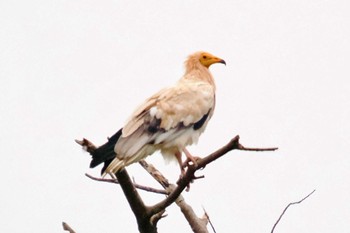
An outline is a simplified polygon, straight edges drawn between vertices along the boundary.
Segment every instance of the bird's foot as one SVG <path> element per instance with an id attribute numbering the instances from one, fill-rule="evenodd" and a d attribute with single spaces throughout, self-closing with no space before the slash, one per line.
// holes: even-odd
<path id="1" fill-rule="evenodd" d="M 202 158 L 197 156 L 196 156 L 192 156 L 189 158 L 188 156 L 182 165 L 182 167 L 183 169 L 189 166 L 190 165 L 196 166 L 198 165 L 197 162 L 198 161 Z"/>
<path id="2" fill-rule="evenodd" d="M 187 166 L 192 165 L 197 166 L 197 161 L 202 158 L 195 156 L 191 155 L 191 154 L 185 147 L 183 150 L 184 154 L 185 152 L 186 158 L 186 159 L 183 165 L 185 165 L 185 167 L 189 167 Z"/>
<path id="3" fill-rule="evenodd" d="M 194 166 L 192 163 L 191 165 L 189 160 L 186 164 L 186 161 L 181 169 L 181 173 L 177 182 L 175 183 L 179 184 L 179 183 L 182 179 L 188 179 L 186 178 L 185 178 L 186 174 L 185 166 L 186 167 L 190 166 Z M 187 193 L 190 189 L 190 184 L 194 182 L 194 180 L 199 179 L 205 178 L 204 177 L 204 175 L 199 176 L 193 175 L 190 180 L 186 187 L 186 189 Z M 199 157 L 195 157 L 198 162 L 198 159 L 202 159 Z"/>

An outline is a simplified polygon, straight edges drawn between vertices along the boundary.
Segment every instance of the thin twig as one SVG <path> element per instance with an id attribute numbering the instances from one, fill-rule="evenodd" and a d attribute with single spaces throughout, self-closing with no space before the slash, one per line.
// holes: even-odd
<path id="1" fill-rule="evenodd" d="M 138 184 L 133 181 L 133 183 L 135 187 L 136 188 L 144 191 L 167 195 L 170 194 L 167 191 L 163 190 L 157 189 L 150 187 Z M 116 184 L 120 184 L 117 179 L 112 179 L 100 178 L 94 177 L 86 173 L 85 176 L 86 176 L 91 179 L 97 181 L 111 183 Z"/>
<path id="2" fill-rule="evenodd" d="M 317 190 L 314 190 L 302 199 L 300 201 L 289 203 L 285 208 L 282 213 L 279 217 L 277 221 L 275 223 L 271 231 L 271 233 L 273 233 L 275 228 L 280 221 L 282 217 L 290 206 L 296 204 L 300 204 L 302 202 L 314 193 Z"/>
<path id="3" fill-rule="evenodd" d="M 277 147 L 265 148 L 255 148 L 245 147 L 241 145 L 240 144 L 238 148 L 237 148 L 238 150 L 251 151 L 261 152 L 264 151 L 274 151 L 278 149 Z"/>
<path id="4" fill-rule="evenodd" d="M 209 223 L 214 233 L 216 233 L 216 231 L 210 219 L 208 214 L 203 206 L 202 206 L 205 216 Z"/>

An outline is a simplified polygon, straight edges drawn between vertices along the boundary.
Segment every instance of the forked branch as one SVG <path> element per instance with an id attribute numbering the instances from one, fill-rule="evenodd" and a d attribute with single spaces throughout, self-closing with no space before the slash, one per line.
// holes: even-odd
<path id="1" fill-rule="evenodd" d="M 178 197 L 175 202 L 176 204 L 180 209 L 190 226 L 194 233 L 208 233 L 207 226 L 206 228 L 207 223 L 204 219 L 198 218 L 191 206 L 187 204 L 185 200 L 181 194 Z M 152 164 L 147 163 L 145 160 L 142 160 L 139 162 L 142 167 L 169 193 L 177 187 L 173 184 L 169 183 L 169 181 L 161 174 L 159 170 L 155 168 Z"/>

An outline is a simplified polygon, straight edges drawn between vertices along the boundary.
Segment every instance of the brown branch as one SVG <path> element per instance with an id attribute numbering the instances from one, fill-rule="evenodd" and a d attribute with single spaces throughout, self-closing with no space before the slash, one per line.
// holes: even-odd
<path id="1" fill-rule="evenodd" d="M 84 138 L 82 139 L 84 140 L 77 140 L 76 138 L 75 142 L 83 147 L 84 150 L 91 154 L 95 151 L 93 150 L 96 150 L 97 147 L 91 142 L 88 140 Z"/>
<path id="2" fill-rule="evenodd" d="M 145 206 L 134 185 L 125 169 L 115 174 L 133 212 L 137 220 L 139 229 L 140 232 L 155 233 L 157 232 L 156 223 L 163 215 L 165 209 L 174 202 L 178 205 L 190 224 L 194 232 L 199 233 L 204 233 L 208 232 L 207 230 L 205 221 L 198 221 L 199 218 L 195 215 L 191 207 L 185 203 L 181 195 L 182 191 L 189 186 L 190 182 L 197 178 L 201 178 L 204 176 L 198 177 L 194 176 L 196 171 L 203 168 L 208 164 L 221 157 L 230 151 L 235 149 L 239 150 L 254 151 L 273 151 L 279 148 L 250 148 L 242 146 L 239 142 L 239 136 L 237 135 L 227 144 L 211 154 L 199 160 L 194 164 L 188 165 L 184 176 L 178 181 L 177 186 L 170 184 L 166 178 L 158 171 L 156 169 L 150 173 L 163 187 L 169 195 L 164 200 L 153 206 L 149 207 Z M 96 146 L 85 138 L 82 141 L 76 140 L 77 143 L 82 146 L 85 150 L 91 154 L 96 148 Z M 190 222 L 191 217 L 197 221 Z M 199 226 L 204 225 L 197 229 L 196 224 Z M 146 170 L 150 167 L 145 165 Z M 139 162 L 142 166 L 142 161 Z M 201 222 L 204 224 L 197 224 Z M 154 220 L 151 221 L 152 217 Z"/>
<path id="3" fill-rule="evenodd" d="M 159 189 L 157 189 L 150 187 L 138 184 L 134 182 L 133 183 L 135 187 L 136 188 L 144 191 L 151 192 L 159 194 L 163 194 L 165 195 L 170 194 L 167 191 Z M 116 184 L 120 184 L 118 180 L 116 179 L 98 178 L 90 175 L 86 173 L 85 176 L 86 176 L 91 179 L 97 181 L 111 183 Z"/>
<path id="4" fill-rule="evenodd" d="M 168 180 L 162 173 L 151 164 L 146 162 L 145 160 L 140 160 L 139 163 L 156 181 L 165 189 L 169 189 L 170 185 L 171 185 Z"/>
<path id="5" fill-rule="evenodd" d="M 317 190 L 314 190 L 302 199 L 300 201 L 289 203 L 285 208 L 282 213 L 279 217 L 277 221 L 275 223 L 271 231 L 271 233 L 273 233 L 275 228 L 278 224 L 280 221 L 282 217 L 290 206 L 296 204 L 300 204 L 302 202 L 314 193 Z"/>
<path id="6" fill-rule="evenodd" d="M 127 169 L 123 169 L 115 174 L 120 185 L 128 202 L 130 207 L 135 215 L 140 233 L 157 233 L 157 227 L 151 223 L 150 219 L 152 215 L 147 214 L 149 213 L 148 209 L 143 202 L 137 191 L 126 170 Z M 75 140 L 78 144 L 82 146 L 88 153 L 92 154 L 97 147 L 87 139 L 83 138 L 83 140 Z"/>
<path id="7" fill-rule="evenodd" d="M 182 213 L 191 227 L 191 228 L 194 233 L 209 233 L 207 227 L 207 220 L 205 219 L 199 218 L 195 213 L 193 209 L 190 205 L 186 203 L 182 195 L 180 195 L 176 200 L 175 202 L 179 207 Z"/>
<path id="8" fill-rule="evenodd" d="M 274 151 L 279 149 L 275 147 L 271 148 L 251 148 L 245 147 L 240 144 L 238 135 L 232 139 L 226 145 L 209 155 L 203 158 L 196 161 L 196 164 L 188 165 L 185 175 L 178 181 L 178 186 L 171 192 L 167 198 L 150 208 L 151 210 L 151 214 L 154 214 L 166 208 L 177 199 L 184 189 L 188 186 L 195 176 L 196 171 L 203 168 L 210 163 L 226 154 L 228 152 L 232 150 L 241 150 L 264 151 Z"/>
<path id="9" fill-rule="evenodd" d="M 149 211 L 148 209 L 144 204 L 142 199 L 139 195 L 130 178 L 126 170 L 127 169 L 123 169 L 121 170 L 115 174 L 118 180 L 126 198 L 136 218 L 138 224 L 138 228 L 140 232 L 141 233 L 157 233 L 157 230 L 156 226 L 151 223 L 150 219 L 153 215 L 149 215 Z"/>
<path id="10" fill-rule="evenodd" d="M 274 151 L 278 149 L 277 147 L 267 148 L 251 148 L 241 145 L 239 141 L 240 137 L 238 135 L 231 139 L 226 145 L 209 155 L 197 161 L 197 165 L 195 169 L 196 170 L 203 168 L 208 164 L 217 159 L 221 157 L 227 153 L 232 150 L 254 151 L 260 152 L 267 151 Z"/>
<path id="11" fill-rule="evenodd" d="M 193 210 L 191 206 L 186 203 L 182 195 L 179 195 L 175 202 L 178 206 L 188 222 L 191 227 L 192 231 L 196 233 L 208 233 L 206 226 L 206 222 L 203 220 L 197 217 Z M 139 163 L 154 179 L 160 183 L 165 190 L 169 191 L 169 193 L 177 187 L 173 184 L 170 184 L 166 178 L 151 164 L 147 163 L 145 160 L 141 160 Z"/>
<path id="12" fill-rule="evenodd" d="M 62 225 L 64 230 L 69 232 L 70 233 L 75 233 L 75 232 L 66 222 L 62 222 Z"/>
<path id="13" fill-rule="evenodd" d="M 150 218 L 150 221 L 152 225 L 156 226 L 156 225 L 160 219 L 164 218 L 168 215 L 163 213 L 165 213 L 165 210 L 162 211 L 154 215 Z"/>

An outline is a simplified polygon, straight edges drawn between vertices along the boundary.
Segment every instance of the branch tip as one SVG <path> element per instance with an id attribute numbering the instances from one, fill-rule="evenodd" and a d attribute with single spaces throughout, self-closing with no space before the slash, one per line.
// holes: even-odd
<path id="1" fill-rule="evenodd" d="M 88 140 L 84 138 L 81 140 L 79 140 L 75 139 L 75 142 L 83 147 L 83 149 L 91 154 L 94 150 L 96 150 L 97 147 L 91 142 Z"/>
<path id="2" fill-rule="evenodd" d="M 75 233 L 75 232 L 66 222 L 62 222 L 63 230 L 68 231 L 70 233 Z"/>

